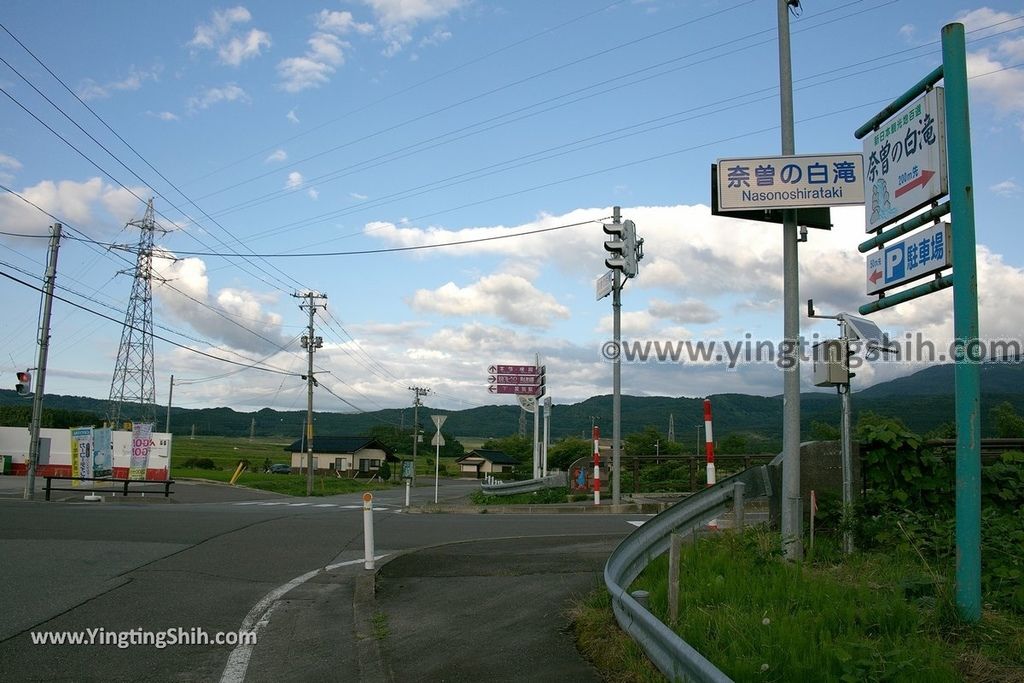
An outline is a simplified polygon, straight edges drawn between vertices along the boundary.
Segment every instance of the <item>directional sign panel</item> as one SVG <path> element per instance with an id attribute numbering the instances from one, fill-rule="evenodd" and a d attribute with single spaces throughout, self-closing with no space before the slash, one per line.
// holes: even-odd
<path id="1" fill-rule="evenodd" d="M 872 232 L 909 214 L 935 199 L 948 193 L 947 164 L 944 111 L 944 88 L 937 87 L 920 97 L 864 137 L 866 232 Z"/>
<path id="2" fill-rule="evenodd" d="M 843 154 L 793 155 L 786 156 L 720 159 L 717 163 L 718 206 L 721 211 L 766 209 L 786 209 L 864 204 L 863 157 L 858 153 Z"/>
<path id="3" fill-rule="evenodd" d="M 488 391 L 493 394 L 512 394 L 533 396 L 537 394 L 540 388 L 538 385 L 517 385 L 493 384 L 488 386 Z"/>
<path id="4" fill-rule="evenodd" d="M 526 385 L 539 383 L 540 375 L 488 375 L 488 384 L 521 384 Z"/>
<path id="5" fill-rule="evenodd" d="M 488 367 L 488 374 L 523 374 L 534 375 L 538 374 L 538 368 L 534 365 L 492 365 Z"/>
<path id="6" fill-rule="evenodd" d="M 875 294 L 952 266 L 950 223 L 940 223 L 924 230 L 918 231 L 903 241 L 889 243 L 881 250 L 869 254 L 866 260 L 867 294 Z"/>

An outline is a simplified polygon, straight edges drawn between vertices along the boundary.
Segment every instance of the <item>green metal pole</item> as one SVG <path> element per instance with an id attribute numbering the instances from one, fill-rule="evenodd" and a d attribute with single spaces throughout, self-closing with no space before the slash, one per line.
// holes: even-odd
<path id="1" fill-rule="evenodd" d="M 952 22 L 942 28 L 946 128 L 954 269 L 953 284 L 954 336 L 959 349 L 955 363 L 956 417 L 956 603 L 962 619 L 971 622 L 979 621 L 981 614 L 981 579 L 980 392 L 978 297 L 971 147 L 964 25 Z"/>

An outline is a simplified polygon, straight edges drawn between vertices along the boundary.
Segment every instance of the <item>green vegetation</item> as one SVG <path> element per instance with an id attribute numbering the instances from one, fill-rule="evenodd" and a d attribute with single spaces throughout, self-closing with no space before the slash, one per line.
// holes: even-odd
<path id="1" fill-rule="evenodd" d="M 683 548 L 680 582 L 680 621 L 674 626 L 679 635 L 736 681 L 816 680 L 997 681 L 1020 680 L 1024 667 L 1024 534 L 1024 453 L 1009 452 L 982 468 L 982 593 L 985 603 L 981 622 L 970 625 L 959 620 L 954 597 L 954 458 L 923 446 L 923 440 L 899 421 L 867 413 L 858 425 L 868 490 L 852 510 L 844 510 L 836 495 L 821 497 L 815 544 L 801 564 L 782 561 L 778 534 L 761 529 L 711 535 Z M 591 644 L 606 637 L 612 617 L 603 588 L 576 607 L 575 622 L 581 650 L 599 655 Z M 654 560 L 631 589 L 649 590 L 651 612 L 667 623 L 667 557 Z M 649 680 L 626 646 L 612 644 L 624 663 L 594 657 L 608 679 L 615 680 Z M 854 530 L 857 552 L 848 556 L 839 551 L 842 530 Z M 1016 414 L 1012 407 L 998 406 L 989 417 L 1012 427 Z"/>
<path id="2" fill-rule="evenodd" d="M 269 474 L 245 471 L 241 474 L 235 485 L 294 496 L 306 496 L 307 480 L 305 474 Z M 371 482 L 364 479 L 351 479 L 317 475 L 314 480 L 313 496 L 328 496 L 391 488 L 393 486 L 376 480 Z M 172 468 L 173 479 L 192 478 L 223 482 L 228 482 L 234 471 Z"/>
<path id="3" fill-rule="evenodd" d="M 484 506 L 523 504 L 556 504 L 569 502 L 570 498 L 565 488 L 558 488 L 554 489 L 545 489 L 536 492 L 517 494 L 509 496 L 502 496 L 488 495 L 480 490 L 475 491 L 470 495 L 470 499 L 474 504 Z"/>

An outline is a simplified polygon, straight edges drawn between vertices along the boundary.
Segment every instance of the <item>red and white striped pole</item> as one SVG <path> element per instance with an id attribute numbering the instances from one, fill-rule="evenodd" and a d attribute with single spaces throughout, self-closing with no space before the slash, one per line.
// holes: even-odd
<path id="1" fill-rule="evenodd" d="M 714 450 L 712 430 L 712 424 L 711 403 L 709 399 L 704 399 L 704 422 L 706 443 L 707 483 L 709 487 L 716 483 L 714 456 Z"/>
<path id="2" fill-rule="evenodd" d="M 593 475 L 594 505 L 600 505 L 600 465 L 599 442 L 599 427 L 595 425 L 592 432 L 593 442 L 593 455 L 594 471 Z"/>
<path id="3" fill-rule="evenodd" d="M 707 486 L 710 487 L 716 484 L 716 474 L 714 460 L 714 449 L 712 429 L 712 424 L 711 403 L 709 399 L 704 399 L 704 419 L 706 442 L 705 448 L 706 456 L 706 460 Z M 708 524 L 709 529 L 718 529 L 717 519 L 712 519 Z"/>

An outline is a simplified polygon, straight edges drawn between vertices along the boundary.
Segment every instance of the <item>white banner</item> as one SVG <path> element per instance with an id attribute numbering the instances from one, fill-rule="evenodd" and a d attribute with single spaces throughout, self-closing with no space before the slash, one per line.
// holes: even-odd
<path id="1" fill-rule="evenodd" d="M 134 423 L 133 427 L 129 473 L 129 479 L 136 480 L 146 480 L 147 467 L 150 451 L 153 444 L 152 435 L 153 423 Z"/>

